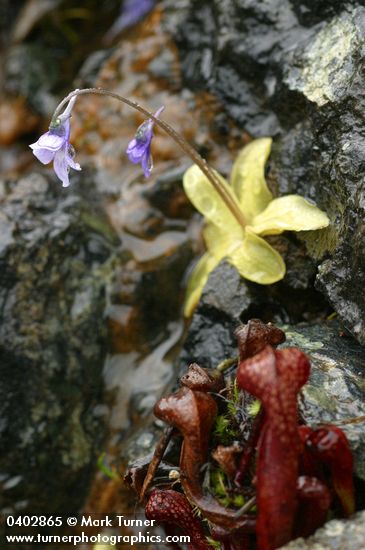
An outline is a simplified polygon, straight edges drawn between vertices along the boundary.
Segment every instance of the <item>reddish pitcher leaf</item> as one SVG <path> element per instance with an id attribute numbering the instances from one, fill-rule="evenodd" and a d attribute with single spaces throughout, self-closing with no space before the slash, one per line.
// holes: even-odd
<path id="1" fill-rule="evenodd" d="M 258 506 L 257 535 L 260 550 L 273 550 L 290 541 L 293 533 L 295 516 L 298 502 L 297 493 L 298 464 L 301 447 L 297 423 L 297 394 L 308 379 L 310 368 L 309 362 L 305 354 L 296 348 L 292 348 L 276 351 L 268 345 L 263 351 L 253 357 L 240 362 L 237 374 L 238 385 L 262 401 L 265 417 L 258 445 L 257 470 L 257 502 Z"/>
<path id="2" fill-rule="evenodd" d="M 174 525 L 180 528 L 185 534 L 190 536 L 190 542 L 188 546 L 189 550 L 212 550 L 212 546 L 208 542 L 204 534 L 200 521 L 195 517 L 192 509 L 188 501 L 184 495 L 174 490 L 163 490 L 155 489 L 151 494 L 146 506 L 145 511 L 147 519 L 151 520 L 155 520 L 159 523 L 163 522 Z"/>
<path id="3" fill-rule="evenodd" d="M 306 439 L 306 445 L 312 455 L 319 461 L 327 465 L 330 470 L 333 488 L 339 499 L 345 516 L 349 516 L 355 512 L 355 504 L 353 478 L 353 457 L 346 437 L 343 431 L 338 427 L 331 425 L 327 425 L 313 431 Z"/>
<path id="4" fill-rule="evenodd" d="M 188 500 L 199 508 L 205 518 L 217 525 L 226 529 L 246 528 L 252 531 L 252 517 L 245 516 L 237 517 L 236 511 L 228 509 L 222 506 L 209 494 L 204 494 L 201 483 L 201 471 L 208 459 L 208 450 L 211 431 L 217 414 L 217 406 L 213 397 L 206 393 L 192 390 L 183 386 L 179 391 L 167 397 L 162 398 L 155 406 L 154 412 L 157 417 L 171 424 L 178 429 L 183 437 L 183 443 L 180 458 L 181 483 Z"/>

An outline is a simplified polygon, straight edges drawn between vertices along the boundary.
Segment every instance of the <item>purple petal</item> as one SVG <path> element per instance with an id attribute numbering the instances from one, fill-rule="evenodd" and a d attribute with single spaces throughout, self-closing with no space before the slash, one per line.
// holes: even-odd
<path id="1" fill-rule="evenodd" d="M 33 149 L 33 153 L 36 157 L 42 164 L 46 164 L 50 163 L 53 159 L 56 153 L 55 152 L 48 149 L 42 148 L 40 148 L 37 144 L 33 144 L 29 146 Z"/>
<path id="2" fill-rule="evenodd" d="M 64 122 L 70 118 L 72 110 L 75 104 L 77 99 L 77 95 L 74 95 L 70 100 L 66 108 L 62 114 L 58 117 L 60 118 L 62 122 Z M 79 90 L 80 89 L 75 89 L 74 92 L 78 92 Z"/>
<path id="3" fill-rule="evenodd" d="M 79 171 L 83 170 L 82 169 L 79 163 L 73 161 L 75 160 L 71 159 L 73 158 L 67 157 L 67 161 L 69 166 L 75 170 Z"/>
<path id="4" fill-rule="evenodd" d="M 162 113 L 165 108 L 165 106 L 161 106 L 154 114 L 154 117 L 157 118 L 158 118 L 161 113 Z M 155 124 L 154 121 L 151 120 L 152 124 Z"/>
<path id="5" fill-rule="evenodd" d="M 67 118 L 63 123 L 62 125 L 64 130 L 64 137 L 65 141 L 69 141 L 70 137 L 71 127 L 70 122 L 70 118 Z"/>
<path id="6" fill-rule="evenodd" d="M 57 177 L 61 180 L 63 187 L 67 187 L 70 185 L 68 173 L 69 170 L 66 156 L 66 152 L 65 147 L 55 154 L 53 167 Z"/>
<path id="7" fill-rule="evenodd" d="M 146 154 L 142 159 L 141 165 L 144 172 L 144 177 L 149 178 L 151 174 L 153 167 L 153 162 L 152 157 L 149 151 L 147 152 L 146 150 Z"/>
<path id="8" fill-rule="evenodd" d="M 75 150 L 73 146 L 70 144 L 68 144 L 66 155 L 66 159 L 68 166 L 76 170 L 80 171 L 82 169 L 81 168 L 80 164 L 74 161 L 75 154 Z"/>
<path id="9" fill-rule="evenodd" d="M 154 6 L 155 0 L 126 0 L 123 5 L 122 13 L 114 23 L 107 33 L 105 37 L 106 41 L 109 42 L 115 38 L 120 32 L 136 23 L 146 15 L 152 8 Z"/>
<path id="10" fill-rule="evenodd" d="M 152 139 L 153 135 L 152 129 L 153 125 L 151 120 L 147 120 L 142 123 L 137 129 L 133 140 L 129 144 L 128 149 L 127 147 L 127 152 L 130 151 L 136 147 L 143 148 L 148 147 Z"/>
<path id="11" fill-rule="evenodd" d="M 126 153 L 128 154 L 134 150 L 134 149 L 137 145 L 137 141 L 134 137 L 129 143 L 127 149 L 126 148 Z"/>
<path id="12" fill-rule="evenodd" d="M 145 154 L 149 154 L 149 143 L 138 143 L 137 140 L 132 140 L 135 141 L 135 145 L 132 147 L 133 146 L 128 147 L 127 152 L 128 157 L 131 162 L 135 164 L 141 162 Z"/>
<path id="13" fill-rule="evenodd" d="M 42 135 L 34 145 L 36 145 L 39 147 L 47 149 L 55 152 L 59 150 L 63 145 L 65 141 L 65 137 L 60 135 L 55 134 L 54 132 L 49 131 Z"/>
<path id="14" fill-rule="evenodd" d="M 126 152 L 130 161 L 135 164 L 140 163 L 147 179 L 150 175 L 153 167 L 152 158 L 150 152 L 153 135 L 153 130 L 154 122 L 152 119 L 148 119 L 139 126 L 133 139 L 129 143 Z M 154 117 L 158 117 L 164 109 L 164 105 L 155 112 Z"/>

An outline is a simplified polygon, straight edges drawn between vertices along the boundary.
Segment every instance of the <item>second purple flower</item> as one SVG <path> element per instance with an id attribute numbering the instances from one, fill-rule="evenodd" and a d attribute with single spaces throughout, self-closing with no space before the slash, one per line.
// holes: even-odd
<path id="1" fill-rule="evenodd" d="M 150 150 L 153 136 L 153 131 L 154 121 L 150 119 L 141 124 L 137 130 L 135 136 L 129 143 L 126 152 L 130 161 L 135 164 L 140 163 L 147 179 L 150 175 L 153 167 L 153 162 Z M 158 117 L 164 109 L 164 105 L 161 108 L 157 110 L 154 116 Z"/>

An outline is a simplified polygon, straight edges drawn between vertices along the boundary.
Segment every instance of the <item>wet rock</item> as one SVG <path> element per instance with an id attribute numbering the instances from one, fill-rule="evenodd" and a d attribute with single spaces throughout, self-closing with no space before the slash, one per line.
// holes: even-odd
<path id="1" fill-rule="evenodd" d="M 320 529 L 312 536 L 307 539 L 298 539 L 282 547 L 281 550 L 362 550 L 365 546 L 365 512 L 358 513 L 349 520 L 333 520 L 327 523 L 324 527 Z"/>
<path id="2" fill-rule="evenodd" d="M 161 396 L 168 386 L 175 378 L 175 373 L 172 365 L 171 352 L 181 336 L 181 326 L 177 323 L 169 323 L 165 329 L 164 340 L 158 344 L 154 341 L 155 347 L 150 353 L 146 353 L 146 343 L 143 350 L 143 354 L 135 348 L 127 353 L 124 348 L 124 353 L 117 353 L 109 357 L 105 364 L 104 371 L 106 389 L 116 394 L 109 424 L 120 434 L 125 434 L 128 429 L 132 427 L 132 431 L 143 424 L 142 431 L 149 428 L 148 422 L 141 422 L 141 419 L 151 415 L 154 404 Z M 129 444 L 124 444 L 122 454 L 129 454 Z"/>
<path id="3" fill-rule="evenodd" d="M 316 284 L 360 343 L 365 344 L 365 299 L 362 290 L 365 275 L 364 202 L 363 183 L 365 172 L 363 153 L 365 126 L 363 115 L 365 75 L 363 65 L 365 41 L 365 9 L 361 1 L 321 2 L 271 0 L 267 2 L 219 0 L 197 2 L 192 1 L 177 38 L 186 82 L 191 88 L 208 89 L 219 97 L 230 115 L 256 137 L 267 134 L 276 135 L 269 177 L 277 193 L 299 193 L 314 201 L 329 214 L 332 224 L 328 230 L 301 236 L 313 258 L 321 262 Z"/>
<path id="4" fill-rule="evenodd" d="M 0 403 L 1 413 L 0 438 L 3 451 L 0 461 L 0 469 L 3 486 L 0 510 L 57 513 L 77 511 L 87 491 L 91 473 L 104 435 L 104 422 L 97 406 L 102 402 L 102 371 L 106 350 L 106 331 L 103 319 L 106 297 L 106 285 L 112 270 L 112 264 L 119 241 L 100 210 L 98 197 L 84 173 L 85 186 L 76 186 L 67 191 L 40 175 L 32 174 L 17 182 L 5 182 L 1 188 L 0 285 L 1 318 L 0 329 Z"/>
<path id="5" fill-rule="evenodd" d="M 298 24 L 290 1 L 273 0 L 263 3 L 255 3 L 248 0 L 237 2 L 233 0 L 216 1 L 190 2 L 190 11 L 185 21 L 181 24 L 178 42 L 182 56 L 182 61 L 185 78 L 190 85 L 206 88 L 218 95 L 231 115 L 236 119 L 249 131 L 257 135 L 273 134 L 279 127 L 279 122 L 275 113 L 270 107 L 267 96 L 271 94 L 276 83 L 275 74 L 265 74 L 266 69 L 280 54 L 282 50 L 298 39 Z"/>
<path id="6" fill-rule="evenodd" d="M 168 334 L 168 323 L 177 319 L 180 313 L 182 299 L 181 282 L 192 255 L 192 248 L 191 243 L 186 233 L 175 231 L 165 231 L 153 240 L 149 241 L 135 238 L 129 235 L 124 235 L 124 244 L 128 249 L 133 258 L 128 261 L 120 268 L 116 269 L 111 290 L 110 304 L 107 309 L 106 314 L 111 331 L 114 352 L 125 353 L 137 350 L 149 350 L 161 342 Z"/>
<path id="7" fill-rule="evenodd" d="M 162 174 L 157 178 L 154 186 L 145 193 L 151 204 L 160 210 L 163 214 L 169 218 L 189 219 L 194 212 L 194 210 L 185 193 L 181 184 L 184 173 L 189 168 L 190 164 L 186 164 L 186 165 Z"/>

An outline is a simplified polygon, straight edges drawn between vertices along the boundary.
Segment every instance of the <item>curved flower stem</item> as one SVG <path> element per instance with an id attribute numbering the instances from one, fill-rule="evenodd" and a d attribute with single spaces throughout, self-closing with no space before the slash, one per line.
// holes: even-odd
<path id="1" fill-rule="evenodd" d="M 241 210 L 234 199 L 221 184 L 217 176 L 207 163 L 187 141 L 173 129 L 170 125 L 156 117 L 149 111 L 137 103 L 116 93 L 100 88 L 84 88 L 86 89 L 75 90 L 62 100 L 57 107 L 52 118 L 51 125 L 54 124 L 61 112 L 63 107 L 75 96 L 90 94 L 97 94 L 111 97 L 121 102 L 138 111 L 151 120 L 168 134 L 193 161 L 199 167 L 230 210 L 240 225 L 245 228 L 246 222 Z"/>

